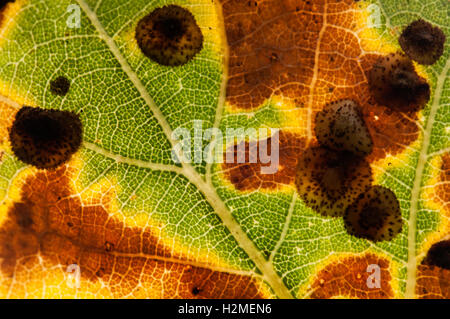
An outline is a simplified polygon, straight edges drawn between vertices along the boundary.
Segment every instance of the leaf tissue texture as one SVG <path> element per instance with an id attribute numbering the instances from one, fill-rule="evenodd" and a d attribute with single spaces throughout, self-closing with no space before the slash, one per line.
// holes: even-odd
<path id="1" fill-rule="evenodd" d="M 256 0 L 252 1 L 234 0 L 14 0 L 0 7 L 0 298 L 450 298 L 449 242 L 450 238 L 450 4 L 447 0 L 398 0 Z M 214 137 L 224 142 L 212 161 L 196 158 L 198 141 L 203 150 L 209 142 L 204 132 L 210 128 L 223 133 Z M 261 157 L 251 160 L 255 148 L 273 154 L 275 140 L 279 142 L 277 172 L 262 174 L 266 164 Z M 179 142 L 178 129 L 189 135 L 191 161 L 176 162 L 173 151 Z M 226 133 L 229 129 L 244 131 L 230 141 Z M 235 161 L 243 154 L 244 163 Z"/>

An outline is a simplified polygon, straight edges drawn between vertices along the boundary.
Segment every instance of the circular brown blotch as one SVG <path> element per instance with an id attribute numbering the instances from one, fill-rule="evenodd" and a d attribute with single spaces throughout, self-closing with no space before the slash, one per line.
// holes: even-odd
<path id="1" fill-rule="evenodd" d="M 441 57 L 444 51 L 444 45 L 446 37 L 442 30 L 438 27 L 435 27 L 428 22 L 420 19 L 413 22 L 404 29 L 399 39 L 399 43 L 405 53 L 412 59 L 423 65 L 432 65 Z"/>
<path id="2" fill-rule="evenodd" d="M 364 159 L 347 152 L 337 152 L 321 147 L 314 147 L 306 150 L 299 159 L 295 184 L 300 197 L 304 200 L 305 204 L 320 213 L 326 216 L 342 216 L 347 208 L 357 197 L 361 193 L 371 186 L 372 180 L 372 175 L 370 166 Z"/>
<path id="3" fill-rule="evenodd" d="M 192 13 L 186 9 L 176 5 L 169 5 L 156 9 L 140 20 L 136 28 L 135 37 L 140 48 L 145 55 L 158 63 L 167 66 L 178 66 L 183 65 L 193 59 L 196 54 L 200 52 L 203 46 L 203 35 Z"/>
<path id="4" fill-rule="evenodd" d="M 429 250 L 426 257 L 422 263 L 426 265 L 435 266 L 449 270 L 450 270 L 450 240 L 446 240 L 433 244 Z"/>
<path id="5" fill-rule="evenodd" d="M 352 100 L 345 99 L 333 102 L 326 105 L 323 110 L 317 113 L 315 119 L 315 134 L 320 144 L 325 147 L 338 151 L 347 151 L 359 156 L 365 156 L 371 153 L 373 148 L 373 142 L 364 120 L 358 104 Z"/>
<path id="6" fill-rule="evenodd" d="M 34 166 L 40 169 L 49 169 L 56 168 L 70 159 L 71 155 L 75 153 L 80 147 L 82 139 L 82 125 L 78 115 L 68 111 L 48 110 L 24 106 L 18 112 L 9 133 L 10 140 L 13 152 L 21 161 Z"/>
<path id="7" fill-rule="evenodd" d="M 394 193 L 390 190 L 381 186 L 372 186 L 371 188 L 360 194 L 353 204 L 347 208 L 344 218 L 345 225 L 349 233 L 360 238 L 365 238 L 374 241 L 392 240 L 402 229 L 402 221 L 399 203 Z"/>
<path id="8" fill-rule="evenodd" d="M 430 88 L 426 80 L 418 75 L 415 70 L 412 62 L 406 55 L 399 53 L 392 53 L 377 60 L 368 75 L 368 81 L 372 95 L 379 104 L 392 108 L 393 110 L 406 112 L 411 111 L 417 111 L 421 109 L 426 105 L 430 98 Z"/>
<path id="9" fill-rule="evenodd" d="M 68 92 L 70 87 L 70 82 L 67 78 L 63 76 L 60 76 L 50 82 L 50 89 L 53 94 L 61 96 L 65 96 Z"/>

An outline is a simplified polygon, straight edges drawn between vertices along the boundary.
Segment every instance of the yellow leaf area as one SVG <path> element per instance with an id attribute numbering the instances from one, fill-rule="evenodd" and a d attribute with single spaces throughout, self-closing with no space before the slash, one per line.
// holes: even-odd
<path id="1" fill-rule="evenodd" d="M 435 156 L 430 162 L 431 172 L 431 177 L 425 187 L 424 197 L 429 208 L 444 212 L 444 216 L 442 228 L 442 233 L 450 233 L 450 225 L 449 221 L 450 217 L 450 153 L 447 152 L 442 155 Z"/>

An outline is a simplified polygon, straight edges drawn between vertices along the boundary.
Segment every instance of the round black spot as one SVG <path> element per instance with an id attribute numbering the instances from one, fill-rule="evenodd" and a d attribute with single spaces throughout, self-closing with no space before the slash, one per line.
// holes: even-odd
<path id="1" fill-rule="evenodd" d="M 194 295 L 198 295 L 200 293 L 200 289 L 199 288 L 195 286 L 195 287 L 192 288 L 192 294 Z"/>
<path id="2" fill-rule="evenodd" d="M 361 193 L 371 186 L 372 180 L 372 175 L 370 166 L 362 157 L 356 156 L 348 152 L 338 152 L 322 147 L 313 147 L 306 150 L 300 157 L 295 182 L 299 196 L 304 200 L 305 204 L 320 213 L 326 216 L 342 216 L 347 208 L 357 197 Z"/>
<path id="3" fill-rule="evenodd" d="M 315 124 L 315 134 L 320 144 L 325 147 L 338 151 L 347 151 L 359 156 L 366 156 L 372 152 L 373 144 L 370 134 L 367 128 L 361 112 L 357 103 L 352 100 L 339 100 L 326 105 L 321 112 L 316 113 Z"/>
<path id="4" fill-rule="evenodd" d="M 450 240 L 445 240 L 436 243 L 430 248 L 425 259 L 424 258 L 423 264 L 429 265 L 433 265 L 438 267 L 450 270 Z"/>
<path id="5" fill-rule="evenodd" d="M 50 89 L 52 93 L 56 95 L 63 96 L 67 94 L 69 90 L 70 86 L 70 82 L 67 78 L 63 76 L 60 76 L 50 82 Z"/>
<path id="6" fill-rule="evenodd" d="M 421 19 L 420 19 L 413 22 L 404 29 L 399 39 L 399 44 L 407 55 L 412 59 L 423 65 L 432 65 L 441 57 L 444 51 L 444 45 L 446 37 L 442 30 L 438 27 L 435 27 L 429 23 Z"/>
<path id="7" fill-rule="evenodd" d="M 10 140 L 13 152 L 21 161 L 34 166 L 40 169 L 49 169 L 56 168 L 70 159 L 71 155 L 75 153 L 80 147 L 82 139 L 82 125 L 78 115 L 68 111 L 48 110 L 24 106 L 19 110 L 11 127 L 9 133 Z"/>
<path id="8" fill-rule="evenodd" d="M 379 104 L 389 107 L 397 111 L 401 111 L 405 112 L 412 111 L 417 111 L 423 108 L 430 99 L 430 88 L 426 80 L 418 75 L 415 70 L 412 62 L 406 55 L 399 53 L 392 53 L 377 60 L 377 61 L 369 72 L 368 79 L 370 88 L 372 95 Z"/>
<path id="9" fill-rule="evenodd" d="M 170 5 L 156 9 L 139 21 L 136 28 L 135 37 L 140 48 L 145 55 L 151 59 L 162 65 L 169 66 L 178 66 L 183 65 L 193 59 L 196 54 L 200 52 L 203 46 L 203 35 L 192 13 L 186 9 L 176 5 Z"/>
<path id="10" fill-rule="evenodd" d="M 360 195 L 347 209 L 344 218 L 346 227 L 349 233 L 360 238 L 365 238 L 374 241 L 392 240 L 397 234 L 401 232 L 402 226 L 402 221 L 399 203 L 394 193 L 390 190 L 381 186 L 373 186 Z"/>
<path id="11" fill-rule="evenodd" d="M 106 274 L 106 269 L 102 267 L 96 271 L 95 275 L 96 277 L 101 278 Z"/>
<path id="12" fill-rule="evenodd" d="M 111 243 L 107 241 L 105 243 L 105 251 L 107 252 L 111 252 L 114 248 L 114 244 Z"/>

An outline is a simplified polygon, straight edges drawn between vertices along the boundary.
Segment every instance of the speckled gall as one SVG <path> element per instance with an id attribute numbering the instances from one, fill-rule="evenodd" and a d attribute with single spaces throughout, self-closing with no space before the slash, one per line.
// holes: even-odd
<path id="1" fill-rule="evenodd" d="M 420 19 L 413 22 L 404 29 L 399 39 L 399 43 L 405 53 L 412 59 L 423 65 L 431 65 L 437 62 L 437 61 L 442 55 L 444 51 L 444 45 L 446 37 L 442 30 L 438 27 L 431 24 L 421 19 Z"/>
<path id="2" fill-rule="evenodd" d="M 363 158 L 348 152 L 338 152 L 322 147 L 311 147 L 304 152 L 300 157 L 295 182 L 298 193 L 308 207 L 310 207 L 319 213 L 326 216 L 343 216 L 347 207 L 356 199 L 358 195 L 370 187 L 372 180 L 372 175 L 370 166 Z"/>
<path id="3" fill-rule="evenodd" d="M 157 8 L 138 22 L 135 33 L 135 37 L 139 47 L 145 55 L 154 61 L 162 65 L 169 66 L 179 66 L 188 63 L 197 54 L 202 50 L 203 44 L 203 35 L 200 28 L 191 12 L 184 8 L 176 5 L 169 5 L 161 8 Z"/>
<path id="4" fill-rule="evenodd" d="M 77 114 L 68 111 L 50 110 L 25 106 L 20 109 L 16 115 L 12 126 L 9 131 L 10 142 L 14 154 L 22 161 L 27 164 L 32 165 L 40 169 L 50 169 L 55 168 L 68 161 L 73 154 L 79 149 L 82 139 L 82 124 Z"/>
<path id="5" fill-rule="evenodd" d="M 375 241 L 391 240 L 402 231 L 402 220 L 400 208 L 398 200 L 395 194 L 389 189 L 385 187 L 377 185 L 370 188 L 366 191 L 360 194 L 353 204 L 348 207 L 344 217 L 344 221 L 347 229 L 350 234 L 360 238 L 363 238 Z"/>
<path id="6" fill-rule="evenodd" d="M 372 152 L 373 144 L 370 134 L 358 105 L 354 100 L 340 100 L 327 104 L 321 111 L 316 114 L 315 121 L 315 134 L 320 144 L 325 147 L 338 151 L 347 151 L 359 156 L 366 156 Z"/>
<path id="7" fill-rule="evenodd" d="M 368 75 L 368 80 L 372 96 L 379 104 L 389 107 L 395 111 L 410 112 L 414 112 L 424 108 L 430 98 L 430 87 L 426 80 L 418 75 L 415 70 L 412 61 L 405 55 L 401 53 L 392 53 L 378 59 L 373 66 Z"/>

